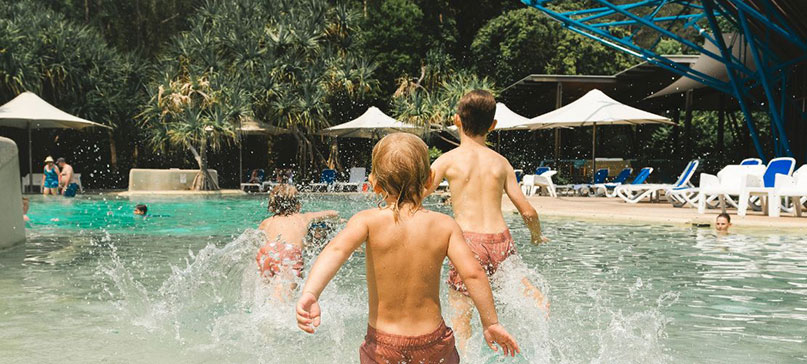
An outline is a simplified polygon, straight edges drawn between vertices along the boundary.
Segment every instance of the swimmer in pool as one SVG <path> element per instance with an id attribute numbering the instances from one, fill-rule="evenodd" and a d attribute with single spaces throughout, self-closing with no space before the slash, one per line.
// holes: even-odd
<path id="1" fill-rule="evenodd" d="M 134 215 L 145 216 L 146 216 L 148 211 L 148 207 L 144 204 L 137 204 L 133 212 Z"/>
<path id="2" fill-rule="evenodd" d="M 296 188 L 287 184 L 281 184 L 273 188 L 269 195 L 268 209 L 274 215 L 262 221 L 258 228 L 266 234 L 266 243 L 258 252 L 256 259 L 262 277 L 269 279 L 279 276 L 290 283 L 296 277 L 302 278 L 304 264 L 302 254 L 305 238 L 309 231 L 311 224 L 338 217 L 338 212 L 333 210 L 307 213 L 300 213 L 301 207 Z M 287 297 L 296 286 L 293 282 L 289 285 L 278 285 L 275 296 L 281 299 Z"/>
<path id="3" fill-rule="evenodd" d="M 481 90 L 474 90 L 464 95 L 459 101 L 454 121 L 461 135 L 460 146 L 440 156 L 431 166 L 435 176 L 429 193 L 433 193 L 444 178 L 448 180 L 451 193 L 451 204 L 456 221 L 462 229 L 464 239 L 490 278 L 507 258 L 517 254 L 515 246 L 501 209 L 503 192 L 507 195 L 520 213 L 531 234 L 532 244 L 540 244 L 549 241 L 542 233 L 539 217 L 519 188 L 514 170 L 507 159 L 490 149 L 485 142 L 487 134 L 496 127 L 495 117 L 496 101 L 491 93 Z M 465 351 L 465 343 L 471 335 L 471 304 L 465 284 L 454 267 L 449 270 L 449 301 L 454 309 L 453 325 L 457 333 L 460 350 Z M 525 295 L 535 300 L 538 306 L 548 312 L 548 303 L 541 291 L 525 277 L 521 277 Z"/>
<path id="4" fill-rule="evenodd" d="M 463 239 L 461 229 L 451 217 L 423 208 L 422 203 L 431 181 L 428 152 L 424 142 L 412 134 L 396 133 L 382 138 L 372 151 L 372 172 L 369 177 L 375 193 L 384 196 L 378 207 L 362 211 L 351 217 L 346 226 L 322 251 L 311 270 L 296 307 L 298 327 L 312 334 L 321 322 L 320 295 L 339 269 L 359 246 L 366 245 L 366 273 L 369 307 L 369 322 L 364 342 L 359 349 L 360 363 L 459 363 L 459 357 L 455 345 L 453 331 L 445 325 L 441 312 L 440 297 L 440 276 L 443 262 L 447 256 L 466 283 L 480 315 L 485 341 L 490 348 L 498 351 L 497 343 L 506 355 L 514 356 L 519 350 L 517 343 L 499 323 L 487 277 Z"/>
<path id="5" fill-rule="evenodd" d="M 732 226 L 731 222 L 731 218 L 729 214 L 725 213 L 722 213 L 717 216 L 715 223 L 715 228 L 718 234 L 728 234 L 728 229 Z"/>

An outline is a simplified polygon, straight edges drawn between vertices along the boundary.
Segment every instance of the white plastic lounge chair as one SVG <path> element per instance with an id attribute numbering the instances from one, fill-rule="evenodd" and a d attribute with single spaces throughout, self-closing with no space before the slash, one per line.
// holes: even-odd
<path id="1" fill-rule="evenodd" d="M 522 179 L 521 187 L 523 192 L 527 196 L 533 195 L 541 189 L 545 189 L 550 197 L 557 197 L 556 189 L 551 177 L 557 173 L 557 171 L 549 170 L 540 175 L 525 175 Z"/>
<path id="2" fill-rule="evenodd" d="M 782 198 L 790 198 L 796 216 L 802 216 L 802 212 L 804 201 L 807 200 L 807 164 L 800 167 L 791 177 L 783 174 L 777 174 L 775 177 L 775 184 L 773 196 L 769 202 L 771 205 L 770 216 L 779 217 L 782 207 L 780 204 Z"/>
<path id="3" fill-rule="evenodd" d="M 779 202 L 773 199 L 775 191 L 775 181 L 777 175 L 791 176 L 795 165 L 795 158 L 785 157 L 773 159 L 769 162 L 763 176 L 755 175 L 749 176 L 747 183 L 739 195 L 738 208 L 738 216 L 745 216 L 748 208 L 749 202 L 751 196 L 758 196 L 767 201 L 768 215 L 772 215 L 774 209 L 779 210 Z M 766 205 L 763 201 L 762 207 L 765 209 Z"/>
<path id="4" fill-rule="evenodd" d="M 595 184 L 591 187 L 594 189 L 595 196 L 605 196 L 611 198 L 616 197 L 615 189 L 619 186 L 626 182 L 632 173 L 632 168 L 624 168 L 612 181 L 604 183 L 599 184 Z"/>
<path id="5" fill-rule="evenodd" d="M 637 174 L 633 181 L 629 184 L 624 184 L 617 186 L 614 190 L 614 196 L 619 196 L 625 199 L 622 195 L 626 196 L 630 196 L 633 192 L 627 191 L 628 188 L 632 189 L 636 189 L 637 191 L 641 191 L 642 186 L 653 171 L 653 167 L 643 167 Z"/>
<path id="6" fill-rule="evenodd" d="M 730 196 L 738 196 L 748 183 L 749 176 L 759 176 L 763 175 L 765 171 L 765 167 L 761 165 L 728 165 L 715 175 L 704 173 L 700 173 L 700 185 L 698 189 L 698 211 L 701 215 L 706 212 L 707 204 L 717 199 L 721 200 L 721 207 L 724 212 L 728 204 L 737 208 L 737 204 Z"/>
<path id="7" fill-rule="evenodd" d="M 692 160 L 687 165 L 677 180 L 674 184 L 635 184 L 619 186 L 615 190 L 616 194 L 626 202 L 635 204 L 643 200 L 648 197 L 652 200 L 658 200 L 661 193 L 664 192 L 667 198 L 677 202 L 680 201 L 671 196 L 674 190 L 682 192 L 694 188 L 691 184 L 690 180 L 699 164 L 699 160 Z M 690 192 L 692 199 L 695 195 L 694 192 Z"/>
<path id="8" fill-rule="evenodd" d="M 355 167 L 350 169 L 348 182 L 337 182 L 334 188 L 338 191 L 359 191 L 360 185 L 366 181 L 366 168 L 362 167 Z"/>

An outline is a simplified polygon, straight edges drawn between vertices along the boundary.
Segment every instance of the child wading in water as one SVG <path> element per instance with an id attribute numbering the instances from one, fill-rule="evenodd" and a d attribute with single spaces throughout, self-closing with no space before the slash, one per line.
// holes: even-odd
<path id="1" fill-rule="evenodd" d="M 366 271 L 369 301 L 369 319 L 367 333 L 359 352 L 361 363 L 459 363 L 459 357 L 455 347 L 453 331 L 445 325 L 442 317 L 439 297 L 441 268 L 446 255 L 466 283 L 471 298 L 479 311 L 486 342 L 495 351 L 498 343 L 506 355 L 513 356 L 520 351 L 515 341 L 499 323 L 487 277 L 463 239 L 460 227 L 449 216 L 424 209 L 422 203 L 432 179 L 426 145 L 418 137 L 408 134 L 396 133 L 383 138 L 372 150 L 372 171 L 369 178 L 375 192 L 383 196 L 385 206 L 356 213 L 348 222 L 346 227 L 323 250 L 311 270 L 296 308 L 298 327 L 311 334 L 321 323 L 321 311 L 318 300 L 324 288 L 354 251 L 366 242 Z"/>
<path id="2" fill-rule="evenodd" d="M 256 258 L 262 276 L 268 278 L 278 276 L 283 277 L 285 281 L 293 283 L 289 285 L 278 285 L 275 294 L 277 298 L 285 298 L 297 285 L 293 282 L 294 276 L 302 278 L 304 264 L 302 254 L 304 246 L 304 240 L 311 224 L 325 219 L 338 217 L 338 212 L 333 210 L 307 213 L 300 213 L 301 207 L 296 188 L 290 185 L 282 184 L 273 188 L 269 196 L 268 210 L 275 215 L 266 219 L 259 225 L 259 229 L 263 231 L 267 238 L 267 242 L 259 251 Z"/>
<path id="3" fill-rule="evenodd" d="M 463 96 L 458 104 L 458 114 L 454 116 L 454 122 L 460 131 L 461 139 L 460 146 L 442 155 L 432 164 L 434 179 L 429 193 L 433 192 L 444 178 L 448 180 L 455 220 L 462 229 L 465 241 L 490 277 L 509 256 L 516 254 L 514 243 L 501 211 L 502 195 L 506 193 L 520 213 L 530 232 L 532 243 L 537 244 L 548 241 L 542 234 L 537 212 L 529 203 L 519 188 L 514 171 L 508 160 L 486 146 L 485 141 L 487 135 L 496 125 L 494 118 L 496 102 L 492 94 L 482 90 L 474 90 Z M 470 335 L 471 304 L 468 298 L 467 283 L 453 266 L 449 273 L 448 283 L 453 289 L 449 291 L 449 299 L 454 310 L 452 324 L 458 335 L 460 349 L 464 351 L 466 342 Z M 542 294 L 527 278 L 522 277 L 526 295 L 534 297 L 540 306 L 547 305 Z"/>

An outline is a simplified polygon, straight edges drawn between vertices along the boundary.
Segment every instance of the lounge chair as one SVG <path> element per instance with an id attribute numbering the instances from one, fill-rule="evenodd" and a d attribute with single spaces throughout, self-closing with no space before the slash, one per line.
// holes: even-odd
<path id="1" fill-rule="evenodd" d="M 514 172 L 516 176 L 517 183 L 520 183 L 522 179 L 524 174 L 522 169 L 515 169 Z"/>
<path id="2" fill-rule="evenodd" d="M 258 169 L 257 176 L 259 182 L 255 183 L 241 183 L 239 188 L 243 191 L 248 192 L 263 192 L 263 185 L 262 185 L 265 175 L 265 171 L 262 169 Z M 251 179 L 251 175 L 249 178 Z"/>
<path id="3" fill-rule="evenodd" d="M 610 182 L 592 185 L 594 192 L 595 196 L 605 196 L 611 198 L 616 197 L 615 191 L 616 187 L 622 185 L 629 178 L 632 173 L 632 168 L 625 168 Z"/>
<path id="4" fill-rule="evenodd" d="M 738 205 L 730 196 L 739 196 L 748 183 L 749 176 L 759 176 L 763 175 L 765 171 L 765 167 L 761 165 L 728 165 L 715 175 L 704 173 L 700 173 L 700 184 L 698 189 L 698 213 L 704 214 L 708 204 L 719 198 L 721 207 L 724 212 L 728 205 L 736 207 Z"/>
<path id="5" fill-rule="evenodd" d="M 747 158 L 743 160 L 742 160 L 740 164 L 741 165 L 761 165 L 763 164 L 761 159 L 755 158 Z"/>
<path id="6" fill-rule="evenodd" d="M 546 172 L 551 170 L 551 168 L 547 166 L 540 166 L 538 167 L 537 167 L 534 173 L 536 175 L 541 175 Z"/>
<path id="7" fill-rule="evenodd" d="M 791 176 L 795 165 L 795 159 L 788 157 L 774 158 L 769 162 L 763 176 L 755 175 L 749 176 L 746 184 L 739 196 L 738 207 L 738 216 L 745 216 L 749 205 L 750 196 L 759 196 L 767 201 L 768 215 L 772 215 L 774 209 L 779 210 L 779 202 L 774 200 L 776 175 L 780 175 Z M 765 203 L 763 203 L 761 208 L 765 209 Z"/>
<path id="8" fill-rule="evenodd" d="M 782 207 L 780 204 L 782 198 L 790 198 L 793 205 L 793 209 L 797 217 L 802 215 L 803 203 L 807 200 L 807 164 L 800 167 L 791 177 L 783 174 L 777 174 L 775 177 L 775 185 L 773 195 L 769 202 L 771 206 L 770 212 L 770 216 L 779 217 Z"/>
<path id="9" fill-rule="evenodd" d="M 625 185 L 615 188 L 616 195 L 629 203 L 637 203 L 648 197 L 652 200 L 658 200 L 660 193 L 664 192 L 666 196 L 677 190 L 691 189 L 694 187 L 689 183 L 691 178 L 700 163 L 696 160 L 692 160 L 688 164 L 677 180 L 674 184 L 637 184 Z"/>
<path id="10" fill-rule="evenodd" d="M 591 184 L 580 184 L 568 185 L 556 186 L 556 190 L 559 192 L 564 191 L 570 191 L 580 195 L 592 195 L 597 187 L 594 186 L 603 185 L 609 173 L 609 168 L 601 168 L 595 172 L 593 180 Z"/>
<path id="11" fill-rule="evenodd" d="M 348 190 L 353 191 L 359 191 L 361 184 L 367 180 L 366 172 L 366 168 L 362 167 L 355 167 L 350 169 L 348 182 L 337 182 L 334 187 L 336 191 L 340 191 L 347 192 Z"/>
<path id="12" fill-rule="evenodd" d="M 541 175 L 525 175 L 522 179 L 521 188 L 525 195 L 529 196 L 536 193 L 542 188 L 546 190 L 549 196 L 553 197 L 557 197 L 556 189 L 551 177 L 557 173 L 556 171 L 546 169 Z M 539 167 L 540 169 L 545 167 Z"/>
<path id="13" fill-rule="evenodd" d="M 619 196 L 620 193 L 625 193 L 620 191 L 627 188 L 635 188 L 635 186 L 643 185 L 646 181 L 649 176 L 654 170 L 652 167 L 644 167 L 638 172 L 636 176 L 631 183 L 627 184 L 623 184 L 618 186 L 614 189 L 614 196 Z"/>
<path id="14" fill-rule="evenodd" d="M 314 183 L 310 185 L 312 192 L 328 192 L 333 191 L 335 183 L 336 175 L 336 171 L 332 169 L 323 169 L 320 176 L 320 183 Z"/>

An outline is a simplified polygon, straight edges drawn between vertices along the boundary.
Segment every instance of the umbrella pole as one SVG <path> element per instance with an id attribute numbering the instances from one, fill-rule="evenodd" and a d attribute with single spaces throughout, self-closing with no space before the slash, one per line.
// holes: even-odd
<path id="1" fill-rule="evenodd" d="M 592 138 L 592 183 L 594 183 L 594 179 L 596 172 L 596 139 L 597 127 L 596 122 L 594 125 L 593 123 Z"/>
<path id="2" fill-rule="evenodd" d="M 28 191 L 32 191 L 33 182 L 32 153 L 32 128 L 30 120 L 27 125 L 28 127 L 28 148 L 29 164 L 28 162 L 29 168 Z"/>

